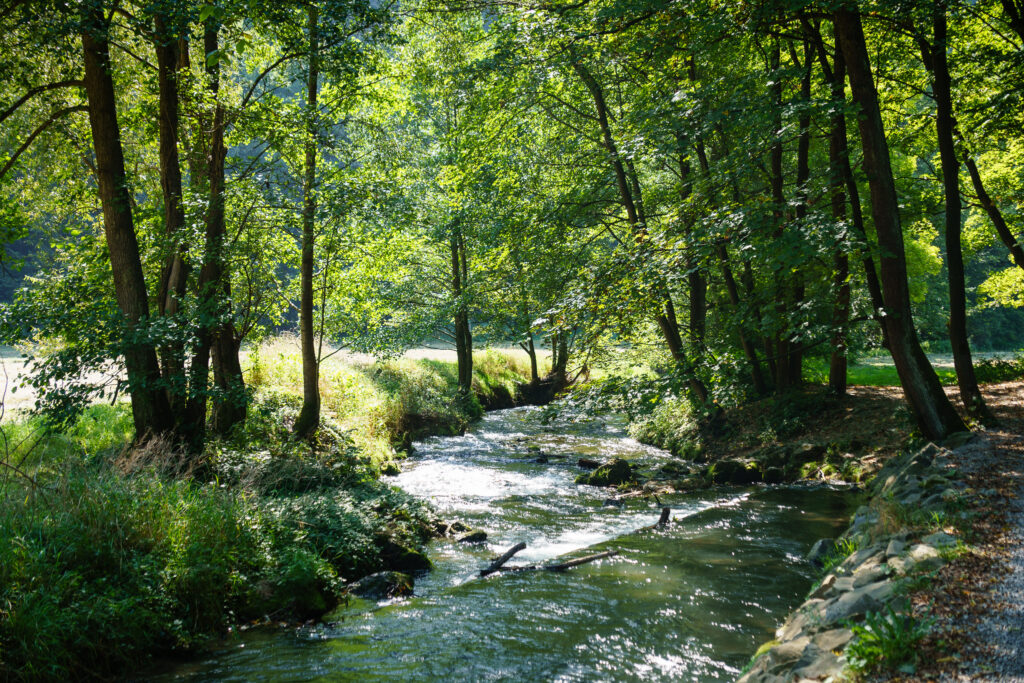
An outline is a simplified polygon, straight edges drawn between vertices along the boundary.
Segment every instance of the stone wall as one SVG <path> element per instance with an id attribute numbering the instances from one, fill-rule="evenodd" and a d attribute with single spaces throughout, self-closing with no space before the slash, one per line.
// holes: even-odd
<path id="1" fill-rule="evenodd" d="M 965 485 L 959 481 L 947 450 L 930 443 L 919 451 L 891 459 L 871 482 L 869 504 L 858 509 L 848 530 L 837 540 L 823 539 L 813 546 L 808 560 L 831 567 L 803 602 L 776 631 L 776 639 L 753 661 L 749 671 L 739 679 L 741 683 L 761 683 L 838 678 L 846 666 L 845 651 L 854 636 L 849 626 L 864 619 L 868 612 L 877 612 L 899 600 L 899 586 L 908 576 L 935 571 L 945 563 L 944 554 L 959 543 L 956 537 L 943 531 L 931 532 L 939 523 L 961 513 Z M 850 554 L 837 562 L 843 551 L 853 550 Z"/>

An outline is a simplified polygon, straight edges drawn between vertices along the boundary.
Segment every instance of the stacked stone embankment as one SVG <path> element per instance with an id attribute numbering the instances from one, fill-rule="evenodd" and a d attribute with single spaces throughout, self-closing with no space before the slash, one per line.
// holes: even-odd
<path id="1" fill-rule="evenodd" d="M 839 678 L 846 667 L 845 651 L 855 637 L 851 627 L 869 614 L 900 607 L 902 584 L 912 577 L 938 570 L 959 542 L 957 536 L 936 528 L 949 527 L 949 522 L 963 513 L 965 495 L 970 493 L 953 468 L 949 450 L 930 444 L 919 450 L 890 460 L 869 485 L 870 502 L 858 509 L 848 530 L 838 539 L 822 539 L 811 549 L 809 560 L 829 568 L 804 601 L 776 631 L 776 640 L 764 648 L 739 683 L 769 683 Z"/>

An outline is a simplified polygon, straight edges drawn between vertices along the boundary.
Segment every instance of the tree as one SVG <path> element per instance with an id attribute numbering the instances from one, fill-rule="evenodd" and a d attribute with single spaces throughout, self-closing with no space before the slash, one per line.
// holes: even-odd
<path id="1" fill-rule="evenodd" d="M 864 156 L 863 162 L 870 183 L 872 212 L 880 250 L 881 282 L 886 309 L 884 319 L 888 335 L 890 353 L 894 361 L 909 406 L 923 434 L 929 439 L 942 439 L 952 433 L 966 429 L 963 422 L 946 397 L 936 374 L 920 346 L 912 319 L 902 232 L 898 201 L 870 63 L 858 8 L 854 5 L 840 7 L 835 10 L 833 18 L 846 64 L 854 100 L 860 106 L 859 125 Z"/>

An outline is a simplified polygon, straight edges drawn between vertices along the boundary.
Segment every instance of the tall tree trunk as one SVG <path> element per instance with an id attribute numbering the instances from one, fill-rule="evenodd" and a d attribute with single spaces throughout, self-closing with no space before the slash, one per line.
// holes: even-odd
<path id="1" fill-rule="evenodd" d="M 182 178 L 178 148 L 179 124 L 179 23 L 172 18 L 170 27 L 163 12 L 154 17 L 155 48 L 157 59 L 159 95 L 159 147 L 160 175 L 164 206 L 164 227 L 170 250 L 165 259 L 158 296 L 158 313 L 164 317 L 174 317 L 179 313 L 180 304 L 186 293 L 188 270 L 185 258 L 186 248 L 182 234 L 184 223 L 184 211 L 182 205 Z M 185 408 L 187 388 L 184 366 L 184 349 L 182 340 L 174 339 L 165 341 L 160 350 L 162 374 L 168 385 L 169 402 L 173 413 L 178 416 Z"/>
<path id="2" fill-rule="evenodd" d="M 805 36 L 803 43 L 803 74 L 801 80 L 801 101 L 806 108 L 799 118 L 799 131 L 797 157 L 796 192 L 796 217 L 798 224 L 806 219 L 808 208 L 808 184 L 810 176 L 810 165 L 811 119 L 810 112 L 812 69 L 811 45 L 809 36 Z M 802 382 L 802 372 L 804 352 L 804 345 L 801 340 L 791 341 L 790 354 L 788 360 L 787 371 L 789 375 L 788 384 L 798 387 Z M 792 287 L 792 308 L 797 311 L 805 298 L 805 283 L 802 269 L 794 273 Z M 800 66 L 795 49 L 791 44 L 794 63 Z"/>
<path id="3" fill-rule="evenodd" d="M 845 86 L 846 82 L 846 68 L 837 33 L 834 26 L 835 61 L 834 70 L 829 64 L 824 44 L 819 31 L 809 25 L 814 41 L 817 46 L 820 65 L 827 83 L 831 90 L 834 103 L 839 108 L 838 115 L 833 117 L 834 132 L 831 138 L 839 145 L 837 161 L 839 165 L 838 171 L 844 183 L 849 200 L 850 212 L 854 236 L 858 241 L 865 281 L 872 304 L 873 317 L 879 325 L 883 347 L 888 348 L 887 330 L 883 321 L 884 305 L 882 292 L 869 241 L 866 233 L 861 206 L 859 189 L 850 164 L 847 137 Z"/>
<path id="4" fill-rule="evenodd" d="M 686 263 L 689 306 L 689 340 L 691 347 L 695 349 L 702 348 L 705 344 L 707 309 L 707 280 L 697 259 L 689 258 Z M 691 166 L 688 159 L 686 139 L 677 131 L 678 166 L 680 178 L 680 200 L 685 205 L 692 193 Z M 693 220 L 687 220 L 687 233 L 693 233 Z"/>
<path id="5" fill-rule="evenodd" d="M 468 400 L 472 394 L 473 362 L 473 342 L 465 291 L 468 277 L 468 265 L 464 239 L 458 218 L 452 226 L 450 237 L 451 277 L 452 294 L 456 302 L 456 309 L 453 321 L 454 325 L 457 360 L 458 389 L 461 400 Z"/>
<path id="6" fill-rule="evenodd" d="M 888 332 L 891 353 L 909 406 L 924 436 L 934 440 L 944 439 L 951 433 L 964 430 L 965 425 L 945 395 L 935 372 L 920 346 L 912 318 L 904 248 L 898 201 L 889 153 L 859 12 L 855 3 L 835 9 L 833 17 L 846 63 L 854 100 L 860 107 L 859 125 L 862 139 L 864 169 L 868 176 L 871 190 L 873 216 L 881 254 L 881 283 L 886 306 L 885 322 Z"/>
<path id="7" fill-rule="evenodd" d="M 767 385 L 765 381 L 760 361 L 757 355 L 755 342 L 751 339 L 741 319 L 737 323 L 737 332 L 743 352 L 750 366 L 752 383 L 756 394 L 760 396 L 767 393 Z M 730 264 L 727 246 L 724 242 L 716 246 L 716 254 L 730 301 L 736 315 L 738 316 L 741 302 L 735 278 Z M 705 145 L 699 138 L 694 145 L 701 171 L 705 178 L 710 179 L 710 163 Z M 692 81 L 696 82 L 696 68 L 691 59 L 690 68 L 690 77 Z M 759 312 L 755 308 L 755 318 L 760 318 Z M 680 171 L 689 170 L 683 166 L 681 161 Z M 680 149 L 680 158 L 684 153 Z"/>
<path id="8" fill-rule="evenodd" d="M 847 332 L 850 314 L 851 291 L 849 277 L 849 257 L 841 241 L 833 257 L 833 288 L 835 295 L 832 324 L 832 348 L 829 367 L 829 390 L 840 397 L 846 394 L 848 382 Z M 833 105 L 837 107 L 832 119 L 829 150 L 832 213 L 837 225 L 846 222 L 846 201 L 844 164 L 846 160 L 847 148 L 844 106 L 846 69 L 841 50 L 836 49 L 833 77 L 825 77 L 830 82 Z"/>
<path id="9" fill-rule="evenodd" d="M 316 191 L 317 134 L 318 130 L 317 104 L 319 69 L 318 12 L 317 4 L 310 4 L 308 11 L 308 27 L 309 51 L 307 81 L 307 125 L 305 147 L 305 174 L 303 186 L 304 201 L 302 219 L 302 250 L 300 270 L 300 340 L 303 374 L 303 403 L 293 431 L 297 437 L 304 438 L 315 432 L 320 423 L 319 363 L 315 344 L 313 283 L 316 211 L 317 206 Z"/>
<path id="10" fill-rule="evenodd" d="M 945 237 L 950 306 L 949 335 L 961 398 L 969 414 L 983 423 L 993 423 L 993 418 L 984 401 L 975 375 L 967 331 L 965 276 L 961 242 L 962 207 L 960 198 L 959 165 L 955 150 L 951 87 L 947 56 L 947 23 L 945 2 L 937 2 L 933 10 L 934 45 L 922 45 L 924 62 L 933 74 L 933 92 L 936 103 L 936 131 L 941 161 L 945 202 Z"/>
<path id="11" fill-rule="evenodd" d="M 83 11 L 82 41 L 84 65 L 84 85 L 89 104 L 89 116 L 96 161 L 96 173 L 104 220 L 104 231 L 110 257 L 116 298 L 121 312 L 128 325 L 123 351 L 128 378 L 136 440 L 140 441 L 166 432 L 172 427 L 172 415 L 161 377 L 156 350 L 143 331 L 149 316 L 149 304 L 139 248 L 132 215 L 116 108 L 108 41 L 109 26 L 101 6 L 93 5 Z"/>
<path id="12" fill-rule="evenodd" d="M 782 121 L 783 96 L 781 73 L 781 50 L 778 38 L 773 38 L 769 54 L 769 93 L 772 109 L 772 128 L 776 138 L 770 149 L 769 160 L 770 187 L 775 239 L 781 239 L 786 218 L 786 202 L 784 190 L 784 174 L 783 167 L 784 155 Z M 789 283 L 779 271 L 774 278 L 775 295 L 775 311 L 778 324 L 783 327 L 775 332 L 774 349 L 774 382 L 776 391 L 782 393 L 793 388 L 790 360 L 792 346 L 789 337 L 787 320 L 789 311 L 788 300 Z"/>

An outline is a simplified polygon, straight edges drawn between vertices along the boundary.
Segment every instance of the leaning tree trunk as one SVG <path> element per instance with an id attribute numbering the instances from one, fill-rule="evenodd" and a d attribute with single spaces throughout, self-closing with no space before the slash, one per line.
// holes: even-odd
<path id="1" fill-rule="evenodd" d="M 993 418 L 984 401 L 975 375 L 967 331 L 965 276 L 961 240 L 962 207 L 960 198 L 959 165 L 955 150 L 951 87 L 946 51 L 947 37 L 946 6 L 940 1 L 933 10 L 934 45 L 923 47 L 925 65 L 930 67 L 933 75 L 933 92 L 936 103 L 936 131 L 940 155 L 946 206 L 945 215 L 945 236 L 950 306 L 949 335 L 961 398 L 968 413 L 983 423 L 993 423 Z"/>
<path id="2" fill-rule="evenodd" d="M 83 13 L 82 41 L 84 65 L 84 85 L 89 104 L 89 116 L 96 161 L 96 173 L 104 220 L 104 230 L 111 263 L 115 293 L 119 308 L 127 323 L 123 349 L 131 399 L 136 442 L 170 431 L 172 424 L 172 415 L 162 381 L 155 347 L 144 330 L 149 316 L 148 296 L 131 208 L 116 108 L 108 41 L 109 25 L 101 7 L 94 6 Z"/>
<path id="3" fill-rule="evenodd" d="M 881 282 L 886 308 L 885 322 L 890 344 L 890 350 L 909 406 L 924 436 L 936 440 L 965 429 L 963 422 L 944 393 L 936 373 L 921 348 L 912 319 L 903 238 L 898 201 L 888 148 L 859 12 L 855 4 L 835 9 L 833 17 L 846 63 L 853 97 L 861 109 L 859 121 L 863 151 L 863 165 L 869 179 L 872 209 L 880 251 Z"/>
<path id="4" fill-rule="evenodd" d="M 317 126 L 317 104 L 319 69 L 318 30 L 318 7 L 311 3 L 308 12 L 309 58 L 307 81 L 307 125 L 305 147 L 305 174 L 303 187 L 304 201 L 302 220 L 302 249 L 300 271 L 300 340 L 303 374 L 303 403 L 294 427 L 295 436 L 302 438 L 309 436 L 318 429 L 320 418 L 319 363 L 315 346 L 313 281 L 316 208 L 317 204 L 315 192 L 317 152 L 316 142 Z"/>
<path id="5" fill-rule="evenodd" d="M 591 94 L 602 137 L 602 142 L 610 160 L 620 198 L 635 240 L 642 241 L 647 229 L 643 215 L 639 212 L 637 202 L 643 199 L 633 193 L 639 190 L 639 181 L 633 172 L 633 187 L 612 135 L 604 92 L 600 85 L 587 68 L 578 59 L 573 58 L 572 68 Z M 706 403 L 710 397 L 706 387 L 699 378 L 682 344 L 670 291 L 663 279 L 654 284 L 662 302 L 661 310 L 654 316 L 673 359 L 688 376 L 688 384 L 699 402 Z"/>

